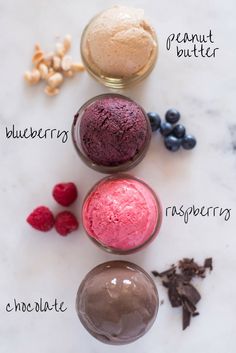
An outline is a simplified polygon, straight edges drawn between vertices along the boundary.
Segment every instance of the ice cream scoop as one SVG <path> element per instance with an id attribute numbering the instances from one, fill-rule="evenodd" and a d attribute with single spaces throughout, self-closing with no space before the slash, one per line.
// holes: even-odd
<path id="1" fill-rule="evenodd" d="M 96 338 L 104 343 L 116 345 L 126 344 L 134 341 L 141 337 L 150 329 L 154 322 L 157 314 L 159 302 L 157 289 L 153 281 L 147 273 L 141 268 L 133 263 L 121 261 L 110 261 L 102 264 L 94 268 L 86 275 L 79 288 L 76 300 L 76 309 L 81 322 L 87 331 Z"/>
<path id="2" fill-rule="evenodd" d="M 132 168 L 143 159 L 148 149 L 151 137 L 151 130 L 150 123 L 145 112 L 139 104 L 124 96 L 113 94 L 105 94 L 93 98 L 82 106 L 75 116 L 72 129 L 72 135 L 74 144 L 82 159 L 91 167 L 102 172 L 110 172 L 123 171 Z"/>
<path id="3" fill-rule="evenodd" d="M 162 216 L 161 210 L 161 206 L 153 190 L 144 182 L 128 175 L 119 175 L 121 176 L 106 177 L 94 186 L 85 199 L 82 210 L 83 225 L 88 235 L 97 245 L 110 252 L 121 254 L 127 254 L 139 250 L 149 243 L 157 234 L 160 228 Z"/>
<path id="4" fill-rule="evenodd" d="M 144 11 L 141 9 L 123 6 L 115 6 L 102 12 L 92 19 L 86 28 L 82 36 L 81 45 L 81 54 L 85 65 L 90 73 L 106 85 L 114 87 L 125 86 L 146 76 L 152 69 L 155 63 L 157 55 L 157 41 L 154 29 L 144 17 Z"/>

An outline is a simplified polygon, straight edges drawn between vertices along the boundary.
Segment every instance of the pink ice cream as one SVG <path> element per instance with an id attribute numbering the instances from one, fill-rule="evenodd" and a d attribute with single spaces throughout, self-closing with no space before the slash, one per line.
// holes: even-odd
<path id="1" fill-rule="evenodd" d="M 160 207 L 152 190 L 145 184 L 133 178 L 120 177 L 120 178 L 110 177 L 101 181 L 91 192 L 86 199 L 83 206 L 83 224 L 85 229 L 89 236 L 97 240 L 102 245 L 108 248 L 124 251 L 131 250 L 136 248 L 147 242 L 157 229 L 161 219 Z"/>

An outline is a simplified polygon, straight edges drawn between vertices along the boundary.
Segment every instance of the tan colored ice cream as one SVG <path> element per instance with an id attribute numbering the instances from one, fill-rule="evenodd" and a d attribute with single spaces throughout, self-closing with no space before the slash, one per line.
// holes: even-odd
<path id="1" fill-rule="evenodd" d="M 136 74 L 152 61 L 152 57 L 156 57 L 157 45 L 155 31 L 144 18 L 144 10 L 121 6 L 115 6 L 99 14 L 88 26 L 83 43 L 83 54 L 88 64 L 98 72 L 113 77 L 129 77 Z"/>

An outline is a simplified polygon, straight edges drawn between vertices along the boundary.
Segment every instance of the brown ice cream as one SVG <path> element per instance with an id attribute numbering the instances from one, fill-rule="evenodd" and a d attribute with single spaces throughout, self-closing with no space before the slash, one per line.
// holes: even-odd
<path id="1" fill-rule="evenodd" d="M 145 19 L 143 10 L 124 6 L 115 6 L 104 11 L 93 19 L 87 28 L 85 36 L 82 42 L 82 56 L 84 60 L 93 71 L 99 74 L 111 77 L 121 77 L 126 78 L 135 75 L 148 65 L 152 65 L 157 53 L 157 44 L 155 31 Z"/>
<path id="2" fill-rule="evenodd" d="M 82 282 L 77 293 L 76 308 L 79 317 L 84 327 L 96 338 L 104 343 L 116 345 L 125 344 L 135 341 L 146 333 L 153 324 L 156 317 L 159 303 L 157 290 L 153 281 L 145 271 L 136 265 L 128 262 L 120 261 L 111 261 L 99 265 L 89 272 Z"/>

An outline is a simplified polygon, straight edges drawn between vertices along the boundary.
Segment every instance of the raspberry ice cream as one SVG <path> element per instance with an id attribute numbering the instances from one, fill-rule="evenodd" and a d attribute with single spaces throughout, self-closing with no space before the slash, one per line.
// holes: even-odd
<path id="1" fill-rule="evenodd" d="M 153 61 L 156 56 L 157 46 L 155 31 L 145 19 L 143 10 L 124 6 L 115 6 L 104 11 L 94 18 L 88 26 L 82 42 L 82 57 L 95 72 L 112 77 L 122 77 L 126 78 L 136 74 L 146 66 Z"/>
<path id="2" fill-rule="evenodd" d="M 161 207 L 153 191 L 143 182 L 128 176 L 122 176 L 118 177 L 109 177 L 102 180 L 94 187 L 87 197 L 84 203 L 82 212 L 83 224 L 88 235 L 106 249 L 124 253 L 133 251 L 145 244 L 156 234 L 159 229 L 161 221 Z"/>
<path id="3" fill-rule="evenodd" d="M 114 171 L 114 166 L 120 170 L 126 170 L 132 167 L 142 160 L 147 151 L 151 137 L 151 130 L 150 123 L 143 109 L 135 102 L 123 96 L 115 94 L 105 94 L 94 98 L 85 104 L 76 115 L 72 131 L 73 139 L 75 146 L 83 160 L 93 168 L 101 171 L 110 172 Z"/>

